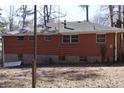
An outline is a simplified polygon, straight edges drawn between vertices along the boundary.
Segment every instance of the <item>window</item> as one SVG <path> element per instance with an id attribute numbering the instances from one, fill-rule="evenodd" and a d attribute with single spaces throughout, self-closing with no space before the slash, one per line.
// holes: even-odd
<path id="1" fill-rule="evenodd" d="M 86 56 L 84 57 L 80 56 L 79 59 L 81 61 L 87 61 L 87 57 Z"/>
<path id="2" fill-rule="evenodd" d="M 29 40 L 34 40 L 34 36 L 29 36 Z"/>
<path id="3" fill-rule="evenodd" d="M 18 61 L 23 61 L 23 56 L 24 55 L 20 54 L 18 56 Z"/>
<path id="4" fill-rule="evenodd" d="M 47 41 L 50 41 L 52 38 L 52 36 L 48 35 L 43 38 Z"/>
<path id="5" fill-rule="evenodd" d="M 65 61 L 65 56 L 59 56 L 59 60 L 61 61 Z"/>
<path id="6" fill-rule="evenodd" d="M 75 43 L 79 41 L 78 35 L 72 35 L 71 38 L 71 42 Z"/>
<path id="7" fill-rule="evenodd" d="M 105 43 L 105 34 L 97 34 L 97 43 Z"/>
<path id="8" fill-rule="evenodd" d="M 63 42 L 66 43 L 70 43 L 70 35 L 64 35 L 63 38 Z"/>
<path id="9" fill-rule="evenodd" d="M 24 36 L 17 36 L 17 40 L 24 40 Z"/>
<path id="10" fill-rule="evenodd" d="M 62 39 L 63 43 L 75 43 L 79 42 L 79 39 L 78 35 L 64 35 Z"/>

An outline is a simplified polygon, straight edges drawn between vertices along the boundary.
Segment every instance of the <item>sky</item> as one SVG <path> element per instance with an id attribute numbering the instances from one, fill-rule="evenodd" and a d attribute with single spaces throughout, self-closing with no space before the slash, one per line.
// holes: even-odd
<path id="1" fill-rule="evenodd" d="M 62 11 L 66 13 L 67 15 L 65 18 L 66 20 L 71 21 L 82 21 L 86 20 L 86 16 L 85 9 L 81 9 L 78 5 L 63 5 L 65 6 L 60 6 L 61 10 Z M 89 19 L 92 19 L 93 16 L 96 15 L 100 7 L 100 5 L 89 5 Z"/>
<path id="2" fill-rule="evenodd" d="M 86 20 L 86 16 L 85 9 L 81 9 L 78 5 L 60 5 L 59 9 L 60 7 L 60 12 L 65 13 L 66 13 L 66 17 L 62 18 L 61 19 L 61 20 L 74 21 L 81 21 Z M 89 8 L 89 19 L 90 19 L 96 14 L 98 9 L 99 9 L 100 5 L 90 5 Z M 4 9 L 3 12 L 3 16 L 6 16 L 7 14 L 7 9 L 9 12 L 9 5 L 5 6 L 0 6 L 1 7 Z"/>

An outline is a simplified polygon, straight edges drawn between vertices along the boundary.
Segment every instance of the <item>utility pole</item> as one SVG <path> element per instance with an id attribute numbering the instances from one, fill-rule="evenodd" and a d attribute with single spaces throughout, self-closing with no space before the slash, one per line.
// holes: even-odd
<path id="1" fill-rule="evenodd" d="M 36 86 L 36 70 L 37 56 L 37 7 L 38 6 L 34 5 L 34 59 L 32 65 L 32 88 L 35 88 Z"/>
<path id="2" fill-rule="evenodd" d="M 123 6 L 123 23 L 124 21 L 124 4 Z M 123 30 L 124 28 L 124 22 L 123 24 Z"/>

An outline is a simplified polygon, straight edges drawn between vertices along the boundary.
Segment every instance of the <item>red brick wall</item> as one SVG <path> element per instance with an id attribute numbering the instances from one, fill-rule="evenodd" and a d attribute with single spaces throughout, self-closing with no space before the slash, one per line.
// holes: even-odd
<path id="1" fill-rule="evenodd" d="M 98 43 L 96 43 L 96 34 L 83 34 L 79 35 L 79 43 L 75 44 L 63 44 L 62 42 L 62 38 L 61 36 L 63 35 L 54 35 L 52 36 L 52 40 L 50 41 L 46 41 L 45 42 L 44 37 L 43 35 L 39 35 L 37 39 L 38 41 L 38 46 L 37 48 L 38 54 L 42 54 L 59 55 L 67 55 L 84 56 L 98 56 L 102 55 L 100 53 L 100 47 Z M 27 36 L 24 37 L 24 40 L 20 41 L 16 39 L 16 36 L 4 36 L 4 43 L 5 53 L 9 53 L 24 54 L 33 53 L 33 41 L 29 40 L 29 37 Z M 113 48 L 110 48 L 110 45 L 111 43 L 113 47 L 114 45 L 114 34 L 106 34 L 106 43 L 105 43 L 107 47 L 107 56 L 111 56 L 112 58 L 113 54 Z M 118 39 L 119 41 L 119 36 Z"/>

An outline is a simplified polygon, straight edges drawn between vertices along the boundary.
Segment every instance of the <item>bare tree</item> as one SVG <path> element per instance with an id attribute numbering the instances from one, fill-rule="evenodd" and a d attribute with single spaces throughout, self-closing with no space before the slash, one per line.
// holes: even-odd
<path id="1" fill-rule="evenodd" d="M 109 5 L 109 11 L 110 19 L 111 27 L 113 27 L 113 5 Z"/>
<path id="2" fill-rule="evenodd" d="M 56 6 L 48 5 L 43 5 L 45 6 L 41 6 L 39 10 L 38 11 L 39 15 L 40 13 L 40 17 L 39 17 L 41 21 L 42 22 L 39 22 L 44 24 L 44 26 L 47 26 L 45 25 L 51 21 L 54 21 L 59 18 L 64 17 L 67 15 L 64 13 L 60 12 L 60 10 L 57 10 L 59 9 L 57 8 L 61 6 L 54 7 Z"/>
<path id="3" fill-rule="evenodd" d="M 110 25 L 111 27 L 114 27 L 116 23 L 116 20 L 118 19 L 118 9 L 117 6 L 114 5 L 104 5 L 104 6 L 102 5 L 99 12 L 97 12 L 97 14 L 95 16 L 97 15 L 97 16 L 101 16 L 99 17 L 100 19 L 99 19 L 101 22 L 99 22 L 101 24 L 102 23 L 103 24 L 103 23 L 107 23 L 107 25 Z M 101 17 L 102 17 L 102 20 L 101 20 Z M 102 20 L 103 20 L 103 21 Z"/>
<path id="4" fill-rule="evenodd" d="M 26 22 L 27 16 L 29 16 L 33 15 L 33 13 L 32 9 L 28 9 L 28 6 L 26 5 L 22 5 L 17 11 L 17 17 L 21 17 L 22 21 L 21 19 L 22 24 L 22 28 L 24 28 L 27 24 L 27 20 Z"/>
<path id="5" fill-rule="evenodd" d="M 12 31 L 13 31 L 13 27 L 14 17 L 14 6 L 10 6 L 10 13 L 8 19 L 9 17 L 9 30 Z"/>
<path id="6" fill-rule="evenodd" d="M 47 22 L 48 24 L 51 14 L 51 4 L 50 6 L 46 5 L 44 5 L 44 12 L 43 10 L 44 14 L 44 23 L 45 27 Z"/>
<path id="7" fill-rule="evenodd" d="M 103 25 L 107 25 L 105 26 L 109 25 L 109 19 L 110 18 L 106 17 L 107 16 L 100 13 L 98 13 L 90 20 L 94 23 L 100 24 Z"/>
<path id="8" fill-rule="evenodd" d="M 121 5 L 118 5 L 118 19 L 121 20 Z"/>
<path id="9" fill-rule="evenodd" d="M 0 31 L 3 31 L 5 26 L 6 26 L 6 23 L 3 17 L 2 16 L 2 12 L 1 11 L 4 10 L 0 8 L 0 27 Z"/>

